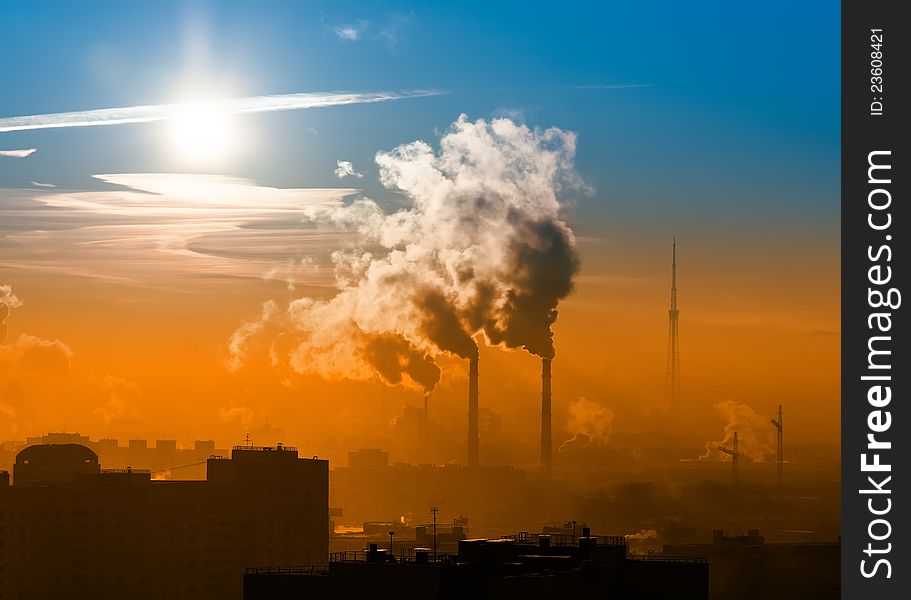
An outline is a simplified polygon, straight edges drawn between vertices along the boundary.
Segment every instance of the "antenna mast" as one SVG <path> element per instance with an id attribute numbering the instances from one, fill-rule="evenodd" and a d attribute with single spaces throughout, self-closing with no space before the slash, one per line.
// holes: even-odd
<path id="1" fill-rule="evenodd" d="M 672 256 L 672 284 L 670 294 L 668 345 L 667 364 L 667 390 L 670 407 L 673 409 L 678 407 L 679 385 L 679 353 L 678 330 L 678 320 L 679 312 L 677 302 L 676 273 L 676 238 L 673 238 Z"/>
<path id="2" fill-rule="evenodd" d="M 437 558 L 437 515 L 439 511 L 439 507 L 435 506 L 431 506 L 430 510 L 433 515 L 433 552 L 434 560 L 438 559 Z"/>

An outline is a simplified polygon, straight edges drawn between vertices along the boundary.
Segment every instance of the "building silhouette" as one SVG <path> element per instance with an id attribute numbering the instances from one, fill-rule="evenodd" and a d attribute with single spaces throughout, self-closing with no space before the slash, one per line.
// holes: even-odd
<path id="1" fill-rule="evenodd" d="M 546 510 L 542 503 L 528 502 L 528 498 L 538 493 L 534 483 L 528 480 L 525 471 L 511 466 L 480 466 L 472 468 L 460 465 L 446 465 L 389 463 L 387 452 L 375 449 L 365 449 L 349 453 L 349 466 L 333 468 L 330 494 L 331 506 L 342 509 L 348 523 L 358 523 L 377 520 L 397 520 L 404 515 L 426 515 L 427 507 L 445 500 L 449 510 L 468 515 L 481 526 L 494 526 L 499 523 L 511 523 L 521 515 L 523 522 L 543 521 Z"/>
<path id="2" fill-rule="evenodd" d="M 17 454 L 26 447 L 37 445 L 77 444 L 86 447 L 95 452 L 101 464 L 108 468 L 121 468 L 146 469 L 151 471 L 154 478 L 195 480 L 206 479 L 206 460 L 212 456 L 223 456 L 229 454 L 229 450 L 216 448 L 215 442 L 211 440 L 196 440 L 190 448 L 178 448 L 176 440 L 161 439 L 152 441 L 140 439 L 127 440 L 123 446 L 118 439 L 106 438 L 93 441 L 87 436 L 76 433 L 52 432 L 42 436 L 29 437 L 19 441 L 4 441 L 0 447 L 0 469 L 11 470 Z"/>
<path id="3" fill-rule="evenodd" d="M 272 568 L 250 568 L 244 576 L 244 600 L 276 600 L 288 598 L 333 598 L 342 600 L 376 597 L 425 598 L 430 600 L 505 598 L 513 595 L 526 599 L 548 599 L 573 597 L 708 598 L 709 568 L 705 558 L 656 555 L 634 556 L 628 554 L 624 537 L 592 536 L 586 527 L 575 536 L 521 534 L 495 539 L 466 539 L 459 542 L 457 554 L 434 553 L 431 548 L 417 548 L 410 552 L 392 551 L 372 543 L 366 551 L 333 553 L 328 565 L 322 567 Z"/>
<path id="4" fill-rule="evenodd" d="M 99 474 L 101 469 L 97 455 L 92 451 L 84 446 L 76 444 L 63 444 L 61 445 L 37 445 L 26 448 L 17 455 L 14 467 L 14 478 L 18 486 L 67 483 L 73 480 L 74 476 L 81 474 Z"/>
<path id="5" fill-rule="evenodd" d="M 840 542 L 780 543 L 767 543 L 757 529 L 749 529 L 746 535 L 725 535 L 722 530 L 714 530 L 712 543 L 664 544 L 664 551 L 675 555 L 707 557 L 711 565 L 710 600 L 739 600 L 744 599 L 767 600 L 795 600 L 809 598 L 830 599 L 834 600 L 840 597 L 840 577 L 841 565 Z"/>
<path id="6" fill-rule="evenodd" d="M 29 598 L 151 598 L 239 599 L 242 595 L 242 576 L 245 568 L 259 565 L 326 564 L 328 553 L 328 460 L 300 459 L 294 447 L 234 447 L 230 458 L 213 457 L 208 460 L 206 481 L 154 481 L 149 470 L 101 468 L 96 454 L 84 445 L 33 445 L 18 453 L 12 477 L 0 477 L 0 599 Z"/>

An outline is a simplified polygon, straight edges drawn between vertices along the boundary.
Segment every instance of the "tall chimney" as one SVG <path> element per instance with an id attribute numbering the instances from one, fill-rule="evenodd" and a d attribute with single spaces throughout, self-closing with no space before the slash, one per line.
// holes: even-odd
<path id="1" fill-rule="evenodd" d="M 479 411 L 478 368 L 478 357 L 475 356 L 470 359 L 469 372 L 469 389 L 468 394 L 469 398 L 468 417 L 468 465 L 473 467 L 479 465 Z"/>
<path id="2" fill-rule="evenodd" d="M 420 424 L 420 429 L 421 433 L 426 439 L 427 433 L 429 429 L 429 400 L 430 394 L 429 390 L 425 390 L 423 396 L 424 407 L 423 413 L 421 417 Z"/>
<path id="3" fill-rule="evenodd" d="M 552 472 L 552 407 L 551 384 L 551 358 L 542 358 L 542 365 L 541 420 L 541 464 L 543 472 L 548 475 Z"/>

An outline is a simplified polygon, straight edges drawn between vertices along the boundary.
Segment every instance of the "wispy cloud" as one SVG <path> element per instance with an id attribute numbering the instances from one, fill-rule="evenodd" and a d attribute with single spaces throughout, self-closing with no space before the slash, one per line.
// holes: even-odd
<path id="1" fill-rule="evenodd" d="M 369 27 L 369 22 L 365 20 L 359 20 L 354 24 L 347 24 L 334 28 L 334 32 L 338 38 L 344 41 L 357 41 L 363 37 L 363 35 Z"/>
<path id="2" fill-rule="evenodd" d="M 29 156 L 38 150 L 34 148 L 30 148 L 28 149 L 2 150 L 0 150 L 0 156 L 7 157 L 20 158 L 24 158 Z"/>
<path id="3" fill-rule="evenodd" d="M 526 119 L 525 109 L 517 108 L 499 107 L 492 112 L 493 116 L 499 118 L 506 118 L 518 122 L 524 122 Z"/>
<path id="4" fill-rule="evenodd" d="M 337 166 L 334 172 L 338 178 L 343 178 L 347 176 L 353 176 L 359 178 L 363 177 L 363 174 L 356 171 L 350 161 L 337 160 Z"/>
<path id="5" fill-rule="evenodd" d="M 0 132 L 7 132 L 37 129 L 112 125 L 170 120 L 180 118 L 190 110 L 197 107 L 197 103 L 175 103 L 173 104 L 149 105 L 36 115 L 0 118 Z M 344 105 L 386 102 L 399 99 L 439 95 L 438 91 L 428 90 L 398 92 L 342 93 L 338 92 L 322 93 L 303 93 L 223 99 L 204 103 L 207 110 L 222 114 L 238 114 L 283 111 Z"/>
<path id="6" fill-rule="evenodd" d="M 19 269 L 36 273 L 84 277 L 119 285 L 143 288 L 193 290 L 236 279 L 281 282 L 289 286 L 331 286 L 332 272 L 319 268 L 331 264 L 331 252 L 349 242 L 353 234 L 317 225 L 312 219 L 340 206 L 345 198 L 360 192 L 351 188 L 311 188 L 293 189 L 262 186 L 245 179 L 206 175 L 145 173 L 100 175 L 94 177 L 121 189 L 85 191 L 53 191 L 0 190 L 0 239 L 13 242 L 0 253 L 0 269 Z M 0 300 L 5 291 L 0 285 Z"/>
<path id="7" fill-rule="evenodd" d="M 401 40 L 405 31 L 410 27 L 413 20 L 413 15 L 404 13 L 395 13 L 390 16 L 385 24 L 378 33 L 378 38 L 384 42 L 387 47 L 391 48 L 397 45 Z"/>
<path id="8" fill-rule="evenodd" d="M 410 26 L 413 19 L 412 14 L 400 13 L 393 13 L 375 23 L 362 19 L 350 23 L 337 26 L 332 29 L 337 38 L 345 42 L 377 42 L 382 43 L 391 49 L 399 43 L 405 30 Z"/>
<path id="9" fill-rule="evenodd" d="M 56 188 L 57 186 L 52 183 L 44 182 L 30 181 L 31 185 L 38 187 L 45 188 Z"/>
<path id="10" fill-rule="evenodd" d="M 643 88 L 648 87 L 653 87 L 653 84 L 641 83 L 632 83 L 628 84 L 597 84 L 583 85 L 569 86 L 568 89 L 588 91 L 623 89 Z"/>

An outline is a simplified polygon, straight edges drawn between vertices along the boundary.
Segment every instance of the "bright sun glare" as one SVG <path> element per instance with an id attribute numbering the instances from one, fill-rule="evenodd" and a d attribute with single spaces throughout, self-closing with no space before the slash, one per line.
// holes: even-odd
<path id="1" fill-rule="evenodd" d="M 181 159 L 196 163 L 210 163 L 224 156 L 230 148 L 234 139 L 233 125 L 228 115 L 205 103 L 192 103 L 181 106 L 177 115 L 170 123 L 170 136 L 175 149 Z"/>

